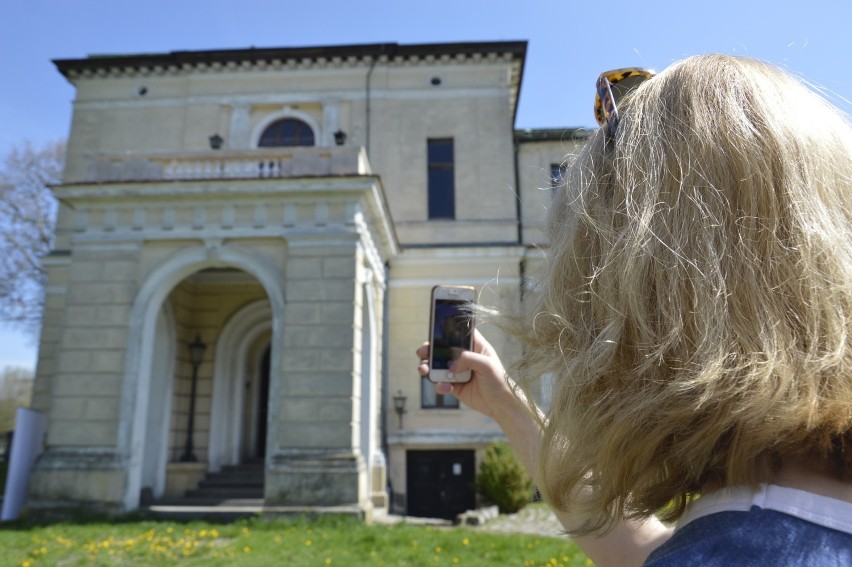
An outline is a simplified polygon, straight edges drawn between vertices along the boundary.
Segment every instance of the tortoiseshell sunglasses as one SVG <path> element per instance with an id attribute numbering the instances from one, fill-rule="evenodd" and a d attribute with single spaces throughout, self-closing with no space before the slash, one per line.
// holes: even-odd
<path id="1" fill-rule="evenodd" d="M 656 74 L 653 70 L 634 67 L 606 71 L 599 76 L 596 85 L 596 95 L 594 109 L 596 119 L 599 125 L 607 128 L 608 137 L 614 137 L 619 121 L 619 117 L 616 102 L 641 83 L 651 78 Z"/>

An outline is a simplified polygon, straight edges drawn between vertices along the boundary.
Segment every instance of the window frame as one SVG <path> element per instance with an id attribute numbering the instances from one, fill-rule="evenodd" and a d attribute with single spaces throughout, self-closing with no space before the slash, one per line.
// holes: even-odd
<path id="1" fill-rule="evenodd" d="M 427 138 L 427 219 L 432 220 L 456 220 L 455 188 L 455 149 L 454 138 L 449 137 L 441 138 Z M 449 146 L 449 161 L 439 159 L 438 153 L 442 146 Z M 445 179 L 440 181 L 441 176 Z"/>
<path id="2" fill-rule="evenodd" d="M 434 384 L 426 377 L 421 377 L 420 402 L 420 407 L 424 410 L 456 410 L 460 409 L 460 404 L 458 398 L 451 394 L 439 394 L 434 391 Z M 434 403 L 430 404 L 428 398 L 434 397 Z M 452 400 L 455 401 L 454 405 Z"/>
<path id="3" fill-rule="evenodd" d="M 312 147 L 316 146 L 316 133 L 311 125 L 305 121 L 297 117 L 291 116 L 284 116 L 273 121 L 264 127 L 259 136 L 257 142 L 257 148 L 302 147 Z M 310 144 L 303 143 L 265 144 L 263 143 L 266 135 L 271 129 L 285 125 L 283 123 L 293 123 L 296 127 L 294 141 L 303 142 L 303 132 L 306 131 L 310 133 Z M 275 138 L 280 139 L 278 135 Z M 280 132 L 275 133 L 280 135 Z"/>

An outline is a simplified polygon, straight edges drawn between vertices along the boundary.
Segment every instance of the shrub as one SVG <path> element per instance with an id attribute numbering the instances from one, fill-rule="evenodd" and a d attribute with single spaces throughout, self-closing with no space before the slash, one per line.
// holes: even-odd
<path id="1" fill-rule="evenodd" d="M 501 513 L 515 513 L 524 508 L 533 499 L 533 489 L 531 480 L 525 469 L 513 452 L 508 443 L 502 441 L 498 441 L 491 444 L 485 453 L 485 457 L 479 468 L 476 486 L 478 491 L 484 496 L 497 504 Z"/>

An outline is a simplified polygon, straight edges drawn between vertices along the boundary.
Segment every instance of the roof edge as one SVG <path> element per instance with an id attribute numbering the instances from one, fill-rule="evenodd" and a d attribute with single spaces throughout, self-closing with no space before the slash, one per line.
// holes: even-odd
<path id="1" fill-rule="evenodd" d="M 431 56 L 435 57 L 465 55 L 512 54 L 513 58 L 524 60 L 526 55 L 527 41 L 498 41 L 494 42 L 468 42 L 412 44 L 386 43 L 298 47 L 251 48 L 195 51 L 184 50 L 162 53 L 91 55 L 85 58 L 65 59 L 53 59 L 54 63 L 61 74 L 70 79 L 72 75 L 80 72 L 115 69 L 139 69 L 147 67 L 174 67 L 183 68 L 218 64 L 253 63 L 261 61 L 276 61 L 335 59 L 372 59 L 384 56 L 408 58 Z"/>

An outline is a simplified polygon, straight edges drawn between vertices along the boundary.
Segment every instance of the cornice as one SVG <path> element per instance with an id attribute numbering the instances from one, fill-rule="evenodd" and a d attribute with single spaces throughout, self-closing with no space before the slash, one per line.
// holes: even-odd
<path id="1" fill-rule="evenodd" d="M 394 43 L 282 48 L 256 48 L 229 50 L 189 51 L 175 51 L 164 53 L 117 55 L 94 55 L 80 59 L 57 59 L 53 61 L 59 71 L 71 82 L 79 78 L 129 77 L 159 75 L 178 75 L 190 73 L 222 72 L 357 67 L 367 67 L 376 63 L 399 66 L 495 62 L 518 63 L 522 68 L 527 46 L 526 41 L 428 44 L 400 44 Z"/>

